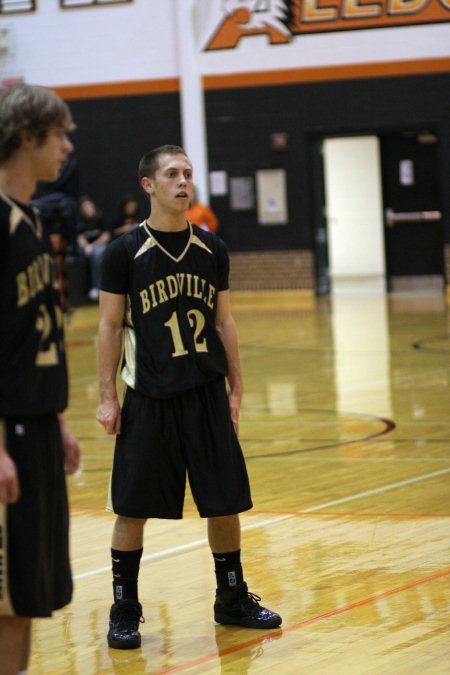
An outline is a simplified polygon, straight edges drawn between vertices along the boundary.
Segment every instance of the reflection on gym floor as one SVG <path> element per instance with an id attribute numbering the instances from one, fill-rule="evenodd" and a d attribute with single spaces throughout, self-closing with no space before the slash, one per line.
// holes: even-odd
<path id="1" fill-rule="evenodd" d="M 199 519 L 190 493 L 186 497 L 184 520 L 148 522 L 140 578 L 140 594 L 146 620 L 141 650 L 108 650 L 106 635 L 111 596 L 110 540 L 113 518 L 105 509 L 113 442 L 95 421 L 97 398 L 95 358 L 96 307 L 75 309 L 68 330 L 71 388 L 69 423 L 83 443 L 83 470 L 69 481 L 72 516 L 72 555 L 76 589 L 73 603 L 50 620 L 36 621 L 30 675 L 66 674 L 211 673 L 338 673 L 436 674 L 448 672 L 448 614 L 450 599 L 449 497 L 450 493 L 450 366 L 449 313 L 443 296 L 351 294 L 319 299 L 297 292 L 235 293 L 232 309 L 238 326 L 246 390 L 241 417 L 241 436 L 253 488 L 254 510 L 241 515 L 243 562 L 249 586 L 284 617 L 281 630 L 262 631 L 214 625 L 212 613 L 215 579 L 203 521 Z"/>

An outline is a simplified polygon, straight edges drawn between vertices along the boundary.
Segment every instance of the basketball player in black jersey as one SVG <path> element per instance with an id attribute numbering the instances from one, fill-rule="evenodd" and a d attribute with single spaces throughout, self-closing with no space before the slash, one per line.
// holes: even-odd
<path id="1" fill-rule="evenodd" d="M 46 617 L 71 601 L 72 581 L 68 550 L 68 511 L 65 472 L 74 473 L 79 466 L 80 448 L 67 427 L 62 414 L 67 404 L 67 377 L 61 309 L 49 239 L 36 212 L 29 204 L 38 180 L 52 181 L 56 179 L 66 158 L 74 148 L 66 133 L 74 127 L 68 106 L 51 91 L 29 85 L 17 85 L 0 91 L 0 457 L 0 667 L 2 675 L 15 675 L 26 670 L 29 656 L 31 621 L 33 617 Z"/>
<path id="2" fill-rule="evenodd" d="M 240 404 L 243 391 L 235 324 L 230 311 L 228 278 L 229 262 L 226 247 L 218 237 L 186 221 L 186 213 L 193 190 L 192 165 L 180 146 L 163 146 L 144 155 L 139 166 L 140 183 L 151 201 L 151 215 L 140 226 L 111 243 L 104 256 L 100 298 L 100 319 L 98 345 L 100 397 L 97 418 L 109 434 L 117 434 L 108 508 L 117 515 L 112 538 L 112 559 L 114 602 L 110 611 L 109 646 L 123 650 L 140 646 L 139 623 L 143 614 L 136 587 L 143 548 L 143 530 L 147 518 L 181 519 L 187 474 L 200 517 L 208 518 L 208 538 L 214 559 L 217 587 L 214 614 L 215 622 L 257 628 L 278 628 L 282 617 L 258 604 L 259 597 L 249 593 L 241 569 L 239 512 L 252 508 L 246 465 L 237 436 Z M 122 358 L 122 341 L 124 350 L 121 374 L 127 388 L 121 411 L 116 386 L 116 374 Z"/>

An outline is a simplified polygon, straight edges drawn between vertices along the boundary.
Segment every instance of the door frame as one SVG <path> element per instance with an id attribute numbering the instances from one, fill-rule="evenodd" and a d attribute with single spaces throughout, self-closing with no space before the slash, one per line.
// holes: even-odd
<path id="1" fill-rule="evenodd" d="M 441 149 L 439 145 L 439 134 L 435 124 L 423 124 L 419 125 L 374 127 L 355 129 L 339 129 L 333 128 L 307 133 L 309 165 L 311 167 L 310 180 L 312 203 L 312 223 L 313 229 L 316 285 L 316 296 L 322 296 L 329 295 L 331 291 L 331 281 L 329 271 L 328 238 L 327 220 L 325 206 L 325 187 L 323 153 L 322 148 L 324 140 L 330 138 L 347 138 L 365 136 L 377 136 L 380 140 L 385 135 L 408 133 L 435 133 L 438 137 L 438 146 L 436 159 L 438 166 L 438 189 L 442 201 L 443 189 L 443 179 Z M 442 254 L 445 262 L 445 249 L 446 245 L 445 234 L 445 220 L 444 218 L 442 249 Z M 392 291 L 386 265 L 386 294 Z M 449 282 L 444 263 L 444 289 Z M 383 199 L 384 229 L 386 226 L 386 206 Z M 387 262 L 385 249 L 385 264 Z"/>

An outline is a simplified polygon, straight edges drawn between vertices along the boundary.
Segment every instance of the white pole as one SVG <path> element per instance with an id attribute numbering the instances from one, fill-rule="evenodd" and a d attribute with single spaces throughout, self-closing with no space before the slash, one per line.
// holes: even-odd
<path id="1" fill-rule="evenodd" d="M 208 204 L 209 196 L 207 150 L 207 141 L 203 91 L 199 60 L 199 46 L 197 37 L 194 13 L 197 5 L 197 0 L 175 0 L 177 53 L 179 75 L 181 84 L 180 89 L 182 133 L 182 144 L 193 164 L 194 170 L 194 183 L 198 189 L 198 200 Z"/>

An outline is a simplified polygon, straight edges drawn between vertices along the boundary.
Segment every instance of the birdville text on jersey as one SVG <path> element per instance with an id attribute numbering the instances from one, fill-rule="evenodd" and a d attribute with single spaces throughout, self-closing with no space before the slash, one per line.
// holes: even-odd
<path id="1" fill-rule="evenodd" d="M 214 308 L 214 298 L 216 291 L 215 287 L 204 279 L 194 274 L 186 273 L 178 273 L 175 275 L 169 275 L 149 285 L 147 289 L 140 290 L 140 295 L 142 306 L 142 313 L 145 314 L 151 309 L 180 295 L 184 295 L 202 300 L 212 311 Z"/>
<path id="2" fill-rule="evenodd" d="M 43 290 L 45 286 L 51 285 L 56 289 L 60 288 L 57 280 L 52 257 L 49 253 L 44 253 L 36 258 L 31 264 L 27 266 L 26 271 L 19 272 L 16 277 L 17 289 L 17 306 L 21 307 L 26 304 L 37 295 L 37 293 Z"/>

